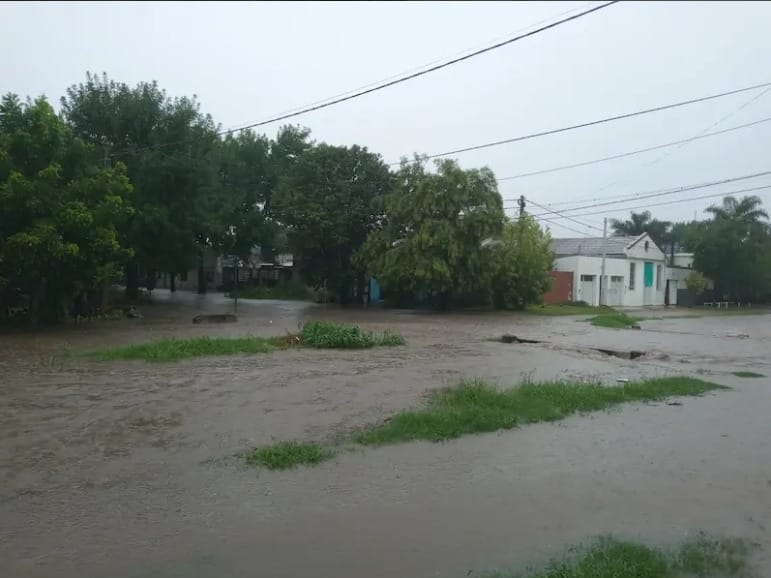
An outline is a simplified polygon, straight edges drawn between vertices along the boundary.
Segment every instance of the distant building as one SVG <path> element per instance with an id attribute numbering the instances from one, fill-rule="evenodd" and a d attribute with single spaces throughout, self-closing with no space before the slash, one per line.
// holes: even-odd
<path id="1" fill-rule="evenodd" d="M 666 256 L 647 233 L 637 237 L 554 239 L 551 245 L 555 255 L 554 271 L 572 273 L 572 291 L 571 300 L 585 302 L 591 305 L 600 305 L 600 283 L 603 248 L 606 256 L 604 305 L 629 307 L 663 305 L 677 302 L 677 284 L 668 283 Z"/>

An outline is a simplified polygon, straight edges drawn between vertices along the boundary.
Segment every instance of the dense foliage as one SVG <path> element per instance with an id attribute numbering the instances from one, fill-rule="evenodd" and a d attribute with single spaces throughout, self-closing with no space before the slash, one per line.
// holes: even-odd
<path id="1" fill-rule="evenodd" d="M 0 101 L 0 320 L 18 311 L 33 321 L 58 321 L 73 315 L 97 313 L 111 284 L 124 283 L 129 300 L 136 299 L 141 285 L 151 290 L 160 272 L 173 279 L 197 268 L 199 290 L 205 290 L 205 255 L 235 255 L 245 260 L 256 253 L 269 262 L 280 253 L 292 253 L 297 286 L 318 288 L 343 303 L 361 299 L 370 277 L 376 278 L 389 301 L 408 304 L 428 303 L 442 308 L 473 303 L 517 310 L 537 301 L 548 287 L 552 256 L 549 236 L 527 214 L 515 222 L 506 219 L 495 176 L 489 168 L 463 169 L 452 159 L 430 164 L 418 156 L 393 170 L 378 155 L 360 146 L 336 146 L 312 141 L 308 129 L 292 126 L 280 128 L 274 138 L 249 131 L 222 131 L 194 99 L 171 97 L 154 82 L 131 85 L 89 74 L 84 82 L 67 88 L 58 114 L 44 98 L 25 101 L 10 93 Z M 710 221 L 670 225 L 645 212 L 611 223 L 615 234 L 634 235 L 648 231 L 659 245 L 669 241 L 695 253 L 696 268 L 713 281 L 720 292 L 742 299 L 761 299 L 771 295 L 771 242 L 767 217 L 756 197 L 729 199 L 710 209 Z"/>

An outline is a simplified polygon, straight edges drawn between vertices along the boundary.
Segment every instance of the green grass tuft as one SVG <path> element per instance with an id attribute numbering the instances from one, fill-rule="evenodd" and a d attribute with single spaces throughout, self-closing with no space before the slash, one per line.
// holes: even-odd
<path id="1" fill-rule="evenodd" d="M 363 331 L 357 326 L 352 326 L 329 322 L 313 321 L 303 325 L 300 335 L 303 345 L 318 348 L 335 348 L 346 349 L 369 348 L 376 346 L 390 346 L 405 345 L 405 340 L 401 335 L 388 331 L 378 334 Z"/>
<path id="2" fill-rule="evenodd" d="M 614 312 L 612 313 L 597 315 L 589 320 L 592 325 L 600 327 L 613 328 L 626 328 L 635 325 L 642 320 L 641 318 L 629 316 L 623 313 Z"/>
<path id="3" fill-rule="evenodd" d="M 251 337 L 221 338 L 201 337 L 184 339 L 170 338 L 128 346 L 85 352 L 80 355 L 103 361 L 126 360 L 142 360 L 154 362 L 171 362 L 195 357 L 208 356 L 266 353 L 296 345 L 301 345 L 318 348 L 338 348 L 349 349 L 404 345 L 405 341 L 402 336 L 387 330 L 383 333 L 362 332 L 358 327 L 324 322 L 310 322 L 304 326 L 297 342 L 293 340 L 295 336 L 281 337 Z"/>
<path id="4" fill-rule="evenodd" d="M 354 441 L 369 445 L 382 445 L 421 439 L 433 441 L 447 440 L 469 434 L 509 429 L 529 423 L 560 420 L 574 413 L 597 411 L 622 403 L 660 400 L 673 396 L 700 395 L 711 390 L 728 389 L 723 386 L 687 377 L 670 377 L 617 386 L 587 385 L 560 383 L 526 384 L 509 390 L 499 390 L 483 382 L 475 381 L 465 382 L 455 387 L 438 392 L 429 397 L 427 407 L 397 414 L 384 424 L 355 434 Z"/>
<path id="5" fill-rule="evenodd" d="M 760 378 L 767 377 L 763 374 L 762 374 L 750 371 L 738 371 L 733 373 L 733 375 L 734 375 L 741 378 Z"/>
<path id="6" fill-rule="evenodd" d="M 583 302 L 566 302 L 568 303 L 556 304 L 533 305 L 526 307 L 525 312 L 537 315 L 552 316 L 589 315 L 595 315 L 599 313 L 614 313 L 615 310 L 606 306 L 603 307 L 591 306 Z"/>
<path id="7" fill-rule="evenodd" d="M 89 352 L 85 352 L 84 355 L 101 361 L 124 360 L 144 360 L 154 362 L 167 362 L 202 356 L 266 353 L 281 347 L 281 340 L 276 338 L 251 337 L 227 338 L 198 337 L 185 339 L 169 338 L 133 345 Z"/>
<path id="8" fill-rule="evenodd" d="M 271 446 L 256 448 L 246 454 L 245 458 L 247 465 L 260 466 L 273 470 L 284 470 L 294 468 L 300 465 L 316 465 L 334 457 L 335 453 L 332 449 L 313 443 L 281 442 Z"/>
<path id="9" fill-rule="evenodd" d="M 701 533 L 698 538 L 688 542 L 671 553 L 639 544 L 610 537 L 603 537 L 590 546 L 575 548 L 561 560 L 554 561 L 545 568 L 527 573 L 501 573 L 487 574 L 488 578 L 674 578 L 718 576 L 724 577 L 741 575 L 747 568 L 747 549 L 741 542 L 710 538 Z"/>

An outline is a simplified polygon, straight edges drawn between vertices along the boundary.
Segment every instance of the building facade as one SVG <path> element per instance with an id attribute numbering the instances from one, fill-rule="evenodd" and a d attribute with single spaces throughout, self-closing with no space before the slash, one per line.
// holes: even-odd
<path id="1" fill-rule="evenodd" d="M 553 239 L 556 271 L 573 273 L 573 291 L 572 300 L 585 302 L 595 306 L 601 304 L 601 284 L 605 294 L 602 305 L 628 307 L 655 306 L 670 303 L 672 295 L 667 295 L 667 266 L 665 253 L 646 234 L 636 237 L 583 238 L 579 239 Z M 603 247 L 605 252 L 605 283 L 601 283 Z"/>

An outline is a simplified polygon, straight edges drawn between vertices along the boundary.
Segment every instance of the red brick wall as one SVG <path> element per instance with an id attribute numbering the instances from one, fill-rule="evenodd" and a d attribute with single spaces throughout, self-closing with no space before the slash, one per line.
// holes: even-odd
<path id="1" fill-rule="evenodd" d="M 554 304 L 566 302 L 572 300 L 573 272 L 550 271 L 550 275 L 552 278 L 552 286 L 550 290 L 542 296 L 544 304 Z"/>

